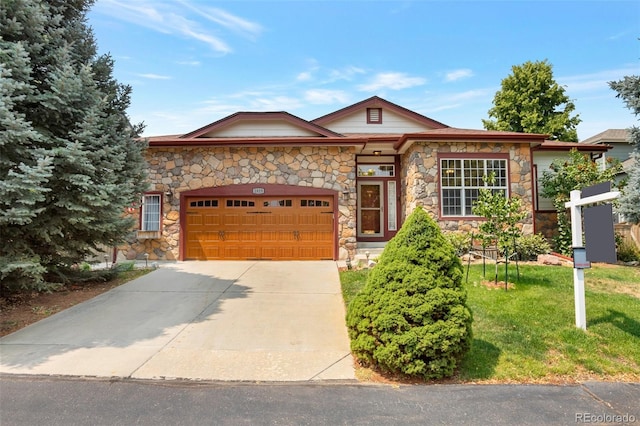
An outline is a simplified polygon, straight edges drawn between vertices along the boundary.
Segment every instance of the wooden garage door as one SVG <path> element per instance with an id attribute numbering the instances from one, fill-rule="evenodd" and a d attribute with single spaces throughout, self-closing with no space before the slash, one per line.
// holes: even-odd
<path id="1" fill-rule="evenodd" d="M 319 196 L 297 196 L 293 197 L 195 197 L 186 199 L 186 237 L 185 258 L 203 260 L 225 259 L 232 260 L 257 259 L 290 260 L 308 260 L 333 259 L 334 239 L 333 208 L 333 197 Z"/>

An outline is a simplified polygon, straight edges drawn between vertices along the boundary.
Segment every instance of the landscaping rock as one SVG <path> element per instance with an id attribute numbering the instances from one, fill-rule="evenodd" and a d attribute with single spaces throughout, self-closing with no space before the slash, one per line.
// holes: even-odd
<path id="1" fill-rule="evenodd" d="M 559 266 L 563 264 L 562 260 L 555 256 L 547 254 L 543 254 L 538 256 L 537 261 L 538 263 L 546 265 Z"/>

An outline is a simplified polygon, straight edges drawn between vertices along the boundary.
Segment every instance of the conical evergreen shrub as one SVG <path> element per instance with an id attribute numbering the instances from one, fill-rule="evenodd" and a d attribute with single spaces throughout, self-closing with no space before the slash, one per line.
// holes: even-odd
<path id="1" fill-rule="evenodd" d="M 377 265 L 373 268 L 361 293 L 357 295 L 348 307 L 347 319 L 352 351 L 362 364 L 377 367 L 385 371 L 430 379 L 436 379 L 453 375 L 460 359 L 470 347 L 472 315 L 466 304 L 466 291 L 462 288 L 463 268 L 453 246 L 443 235 L 435 221 L 421 208 L 417 208 L 407 219 L 399 232 L 386 246 Z"/>

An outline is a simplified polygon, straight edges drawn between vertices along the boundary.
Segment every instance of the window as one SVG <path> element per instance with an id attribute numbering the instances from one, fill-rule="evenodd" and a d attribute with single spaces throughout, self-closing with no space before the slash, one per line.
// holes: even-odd
<path id="1" fill-rule="evenodd" d="M 330 202 L 328 201 L 320 200 L 306 199 L 302 199 L 304 200 L 300 200 L 300 206 L 303 207 L 330 207 Z"/>
<path id="2" fill-rule="evenodd" d="M 370 124 L 382 124 L 382 109 L 380 108 L 367 108 L 367 123 Z"/>
<path id="3" fill-rule="evenodd" d="M 226 202 L 226 207 L 254 207 L 256 202 L 248 200 L 231 199 L 227 199 Z"/>
<path id="4" fill-rule="evenodd" d="M 216 199 L 208 199 L 206 200 L 191 201 L 190 203 L 190 207 L 218 207 L 218 200 Z"/>
<path id="5" fill-rule="evenodd" d="M 264 201 L 263 203 L 263 207 L 292 207 L 292 200 L 290 199 L 283 200 L 285 199 L 281 200 L 276 200 Z"/>
<path id="6" fill-rule="evenodd" d="M 395 166 L 392 164 L 360 164 L 357 166 L 358 170 L 358 177 L 391 177 L 395 176 Z"/>
<path id="7" fill-rule="evenodd" d="M 441 210 L 443 216 L 473 216 L 472 209 L 474 201 L 479 197 L 479 188 L 488 187 L 482 178 L 493 172 L 495 178 L 494 186 L 489 187 L 494 191 L 499 191 L 508 196 L 507 159 L 474 159 L 448 158 L 440 160 L 441 192 Z"/>
<path id="8" fill-rule="evenodd" d="M 160 231 L 161 209 L 161 194 L 145 194 L 142 201 L 141 216 L 141 223 L 140 230 L 145 231 Z"/>

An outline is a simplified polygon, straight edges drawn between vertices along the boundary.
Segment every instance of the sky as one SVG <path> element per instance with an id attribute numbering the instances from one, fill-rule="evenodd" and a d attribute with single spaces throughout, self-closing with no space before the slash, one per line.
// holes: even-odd
<path id="1" fill-rule="evenodd" d="M 554 80 L 564 87 L 579 114 L 578 137 L 582 140 L 606 130 L 638 125 L 637 119 L 607 83 L 640 73 L 640 1 L 525 1 L 345 0 L 341 1 L 301 0 L 274 1 L 244 0 L 97 0 L 88 16 L 88 23 L 93 29 L 100 54 L 110 54 L 115 61 L 114 77 L 133 88 L 129 113 L 132 123 L 145 122 L 144 136 L 184 134 L 240 111 L 285 111 L 309 121 L 376 95 L 452 127 L 482 129 L 502 80 L 512 74 L 512 67 L 545 59 L 552 65 Z"/>

